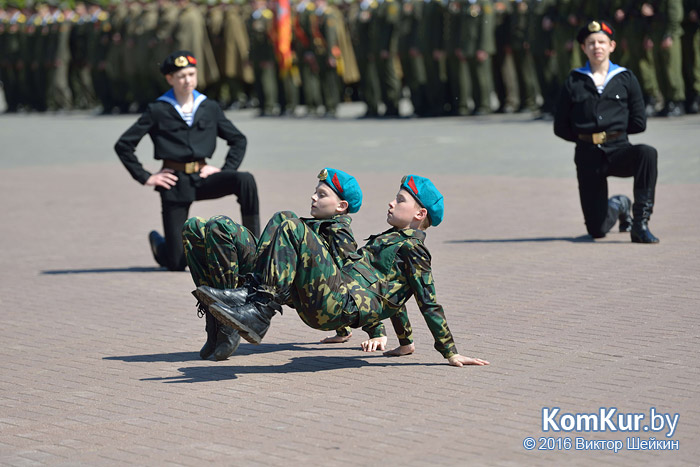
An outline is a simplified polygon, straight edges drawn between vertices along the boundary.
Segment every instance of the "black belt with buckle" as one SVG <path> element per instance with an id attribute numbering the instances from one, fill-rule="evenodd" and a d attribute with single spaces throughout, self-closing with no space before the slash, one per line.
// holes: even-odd
<path id="1" fill-rule="evenodd" d="M 163 160 L 163 168 L 168 168 L 177 171 L 183 172 L 187 174 L 197 173 L 206 165 L 206 161 L 203 159 L 190 162 L 178 162 L 170 160 Z"/>

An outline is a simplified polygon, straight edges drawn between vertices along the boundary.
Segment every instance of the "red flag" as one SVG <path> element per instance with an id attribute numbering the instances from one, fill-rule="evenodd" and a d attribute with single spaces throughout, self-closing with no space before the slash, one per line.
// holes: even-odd
<path id="1" fill-rule="evenodd" d="M 278 0 L 278 4 L 276 21 L 277 31 L 276 51 L 280 73 L 283 77 L 292 68 L 292 53 L 291 49 L 292 31 L 290 4 L 289 0 Z"/>

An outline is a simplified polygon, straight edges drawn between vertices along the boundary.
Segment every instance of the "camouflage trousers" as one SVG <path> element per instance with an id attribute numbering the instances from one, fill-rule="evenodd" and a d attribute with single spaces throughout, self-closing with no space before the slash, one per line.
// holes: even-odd
<path id="1" fill-rule="evenodd" d="M 287 219 L 280 224 L 269 244 L 257 253 L 255 271 L 263 282 L 274 294 L 283 295 L 289 291 L 294 307 L 302 320 L 312 328 L 329 331 L 346 326 L 354 328 L 362 327 L 373 337 L 385 336 L 381 321 L 399 313 L 404 309 L 392 307 L 358 274 L 353 273 L 352 267 L 341 268 L 337 266 L 321 238 L 317 235 L 300 219 Z M 370 330 L 375 325 L 375 332 Z"/>
<path id="2" fill-rule="evenodd" d="M 196 287 L 208 286 L 220 289 L 232 289 L 241 285 L 241 278 L 246 274 L 253 272 L 256 253 L 259 249 L 264 249 L 269 243 L 280 224 L 288 218 L 298 218 L 292 211 L 277 212 L 269 221 L 259 240 L 245 227 L 222 215 L 214 216 L 208 220 L 198 217 L 189 218 L 184 225 L 182 237 L 186 260 Z"/>
<path id="3" fill-rule="evenodd" d="M 363 329 L 372 337 L 385 336 L 385 330 L 376 313 L 369 319 L 369 310 L 377 300 L 362 300 L 357 293 L 362 293 L 360 284 L 354 281 L 337 266 L 322 239 L 291 211 L 278 212 L 270 219 L 259 240 L 247 229 L 225 216 L 215 216 L 208 220 L 197 217 L 190 218 L 185 224 L 183 230 L 183 241 L 187 263 L 196 286 L 205 285 L 222 289 L 232 289 L 242 285 L 244 275 L 254 273 L 274 289 L 289 291 L 290 298 L 285 304 L 295 309 L 303 321 L 312 328 L 330 331 L 335 330 L 338 335 L 348 335 L 351 327 L 369 325 Z M 401 345 L 412 342 L 410 324 L 404 309 L 400 316 L 392 317 L 392 322 L 397 319 L 404 324 L 395 328 Z M 360 319 L 358 300 L 363 304 L 365 319 Z M 353 289 L 357 296 L 352 296 Z"/>

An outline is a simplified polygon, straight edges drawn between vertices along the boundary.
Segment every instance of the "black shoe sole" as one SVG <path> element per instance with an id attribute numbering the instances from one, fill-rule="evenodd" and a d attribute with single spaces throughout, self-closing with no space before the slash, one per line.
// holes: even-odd
<path id="1" fill-rule="evenodd" d="M 209 310 L 220 322 L 232 327 L 239 331 L 240 336 L 249 342 L 256 345 L 260 344 L 262 338 L 252 330 L 237 320 L 220 307 L 217 303 L 214 303 L 210 306 Z"/>
<path id="2" fill-rule="evenodd" d="M 217 297 L 210 295 L 205 291 L 199 288 L 191 292 L 203 305 L 209 307 L 219 299 Z"/>
<path id="3" fill-rule="evenodd" d="M 195 297 L 199 301 L 207 308 L 214 303 L 221 301 L 221 296 L 211 294 L 209 290 L 205 290 L 203 287 L 199 287 L 195 290 L 191 292 Z M 243 302 L 238 303 L 243 305 Z"/>

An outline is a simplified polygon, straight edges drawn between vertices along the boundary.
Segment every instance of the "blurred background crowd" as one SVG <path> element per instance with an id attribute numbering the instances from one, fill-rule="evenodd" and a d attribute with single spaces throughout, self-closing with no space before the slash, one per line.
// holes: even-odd
<path id="1" fill-rule="evenodd" d="M 590 19 L 605 19 L 615 26 L 617 45 L 612 61 L 631 69 L 638 77 L 645 96 L 648 115 L 675 116 L 698 112 L 700 89 L 700 0 L 507 0 L 308 0 L 196 1 L 181 0 L 131 1 L 0 1 L 0 77 L 8 112 L 90 109 L 107 114 L 141 111 L 168 88 L 158 69 L 158 63 L 173 50 L 191 50 L 198 60 L 199 89 L 226 108 L 257 107 L 261 115 L 335 116 L 339 102 L 365 101 L 367 117 L 399 117 L 399 100 L 410 99 L 413 115 L 424 116 L 532 112 L 539 118 L 550 118 L 561 86 L 570 70 L 586 62 L 574 38 L 578 29 Z"/>

